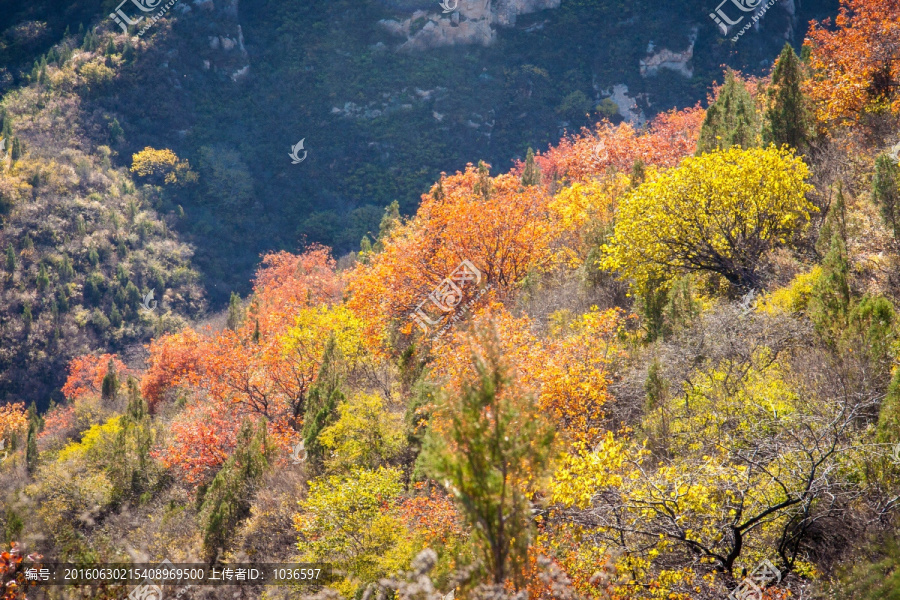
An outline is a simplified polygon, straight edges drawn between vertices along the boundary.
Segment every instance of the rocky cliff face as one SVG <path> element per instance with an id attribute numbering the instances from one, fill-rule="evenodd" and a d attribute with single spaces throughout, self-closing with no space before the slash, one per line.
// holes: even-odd
<path id="1" fill-rule="evenodd" d="M 432 11 L 418 10 L 408 18 L 401 20 L 390 19 L 381 21 L 382 26 L 391 33 L 406 40 L 400 44 L 399 49 L 410 51 L 446 46 L 476 44 L 487 46 L 494 42 L 496 35 L 496 28 L 514 26 L 519 15 L 527 14 L 541 10 L 558 8 L 562 0 L 445 0 Z"/>

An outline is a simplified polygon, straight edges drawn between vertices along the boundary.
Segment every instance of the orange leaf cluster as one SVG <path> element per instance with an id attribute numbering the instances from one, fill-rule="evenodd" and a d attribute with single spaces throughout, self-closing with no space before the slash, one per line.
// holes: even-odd
<path id="1" fill-rule="evenodd" d="M 807 81 L 806 92 L 816 104 L 817 117 L 824 122 L 855 120 L 864 112 L 885 110 L 900 116 L 900 43 L 900 4 L 895 0 L 841 0 L 841 10 L 835 21 L 836 29 L 830 28 L 830 19 L 820 23 L 812 22 L 805 44 L 811 49 L 810 64 L 813 70 L 812 77 Z"/>
<path id="2" fill-rule="evenodd" d="M 635 162 L 639 160 L 645 164 L 666 167 L 676 166 L 684 157 L 694 153 L 705 111 L 698 107 L 677 111 L 672 111 L 658 115 L 646 131 L 636 130 L 633 126 L 623 123 L 615 128 L 607 122 L 598 123 L 594 132 L 584 128 L 581 133 L 569 138 L 562 139 L 560 144 L 535 158 L 545 177 L 555 181 L 570 182 L 583 181 L 604 175 L 610 167 L 624 173 L 630 172 Z"/>
<path id="3" fill-rule="evenodd" d="M 91 355 L 84 355 L 72 359 L 69 364 L 69 376 L 62 390 L 63 395 L 70 401 L 83 396 L 91 395 L 96 396 L 100 394 L 103 379 L 107 374 L 110 360 L 112 360 L 120 379 L 133 374 L 114 354 L 104 354 L 99 356 Z"/>
<path id="4" fill-rule="evenodd" d="M 286 350 L 284 338 L 302 309 L 332 303 L 340 298 L 341 283 L 335 272 L 335 264 L 326 248 L 315 247 L 300 256 L 282 252 L 265 256 L 255 279 L 254 294 L 247 317 L 237 330 L 201 333 L 189 329 L 157 339 L 149 347 L 148 367 L 140 384 L 151 406 L 157 406 L 165 397 L 168 390 L 178 387 L 196 390 L 195 401 L 172 426 L 172 441 L 156 455 L 169 467 L 178 467 L 189 482 L 197 483 L 209 476 L 230 455 L 242 418 L 268 418 L 271 432 L 283 446 L 292 440 L 291 430 L 298 425 L 307 392 L 317 376 L 320 357 Z"/>
<path id="5" fill-rule="evenodd" d="M 539 410 L 550 418 L 569 443 L 582 442 L 593 446 L 605 433 L 605 406 L 611 399 L 608 389 L 611 363 L 623 353 L 614 343 L 615 336 L 624 324 L 620 311 L 590 312 L 572 326 L 570 334 L 557 339 L 543 340 L 533 333 L 534 325 L 527 316 L 514 318 L 500 304 L 494 304 L 480 311 L 472 321 L 475 326 L 491 323 L 496 329 L 501 346 L 501 353 L 515 370 L 516 383 L 515 392 L 535 394 Z M 434 377 L 442 382 L 445 389 L 458 393 L 464 381 L 472 381 L 475 375 L 471 359 L 474 353 L 481 356 L 484 352 L 477 337 L 468 332 L 461 331 L 435 349 Z M 439 412 L 431 426 L 441 427 Z"/>
<path id="6" fill-rule="evenodd" d="M 445 178 L 422 198 L 422 204 L 416 216 L 393 231 L 384 251 L 371 257 L 370 263 L 359 265 L 349 276 L 349 307 L 369 325 L 368 333 L 372 342 L 383 344 L 391 324 L 397 320 L 403 333 L 409 334 L 414 326 L 410 316 L 437 286 L 454 272 L 464 260 L 469 260 L 482 274 L 482 285 L 489 283 L 501 298 L 530 271 L 547 269 L 554 261 L 552 243 L 556 234 L 553 215 L 548 208 L 550 196 L 539 186 L 522 187 L 519 178 L 510 173 L 491 178 L 482 176 L 470 163 L 465 171 Z M 473 286 L 465 290 L 464 304 L 478 292 Z M 425 310 L 434 312 L 435 308 L 426 306 Z M 489 185 L 490 193 L 482 191 Z"/>
<path id="7" fill-rule="evenodd" d="M 0 406 L 0 440 L 7 440 L 11 437 L 22 433 L 27 425 L 27 419 L 24 402 L 18 402 Z"/>
<path id="8" fill-rule="evenodd" d="M 421 536 L 424 546 L 433 548 L 445 545 L 463 536 L 465 532 L 462 519 L 453 501 L 436 488 L 432 488 L 429 495 L 416 496 L 402 499 L 397 506 L 397 514 L 410 530 Z M 420 482 L 415 487 L 420 490 L 423 486 Z"/>

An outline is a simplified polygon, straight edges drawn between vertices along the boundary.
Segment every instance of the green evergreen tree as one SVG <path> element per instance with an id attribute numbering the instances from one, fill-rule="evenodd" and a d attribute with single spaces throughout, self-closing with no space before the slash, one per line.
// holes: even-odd
<path id="1" fill-rule="evenodd" d="M 129 38 L 127 38 L 123 49 L 123 59 L 127 62 L 132 62 L 134 58 L 135 54 L 134 48 Z"/>
<path id="2" fill-rule="evenodd" d="M 762 138 L 766 144 L 773 143 L 778 146 L 786 144 L 802 152 L 807 149 L 811 119 L 801 87 L 803 80 L 800 60 L 789 43 L 785 45 L 775 65 L 772 77 L 772 82 L 768 92 L 769 105 L 765 115 L 765 124 Z"/>
<path id="3" fill-rule="evenodd" d="M 36 284 L 39 291 L 43 291 L 49 286 L 50 280 L 45 265 L 40 263 L 38 274 L 36 278 Z"/>
<path id="4" fill-rule="evenodd" d="M 10 156 L 13 161 L 16 161 L 20 159 L 23 153 L 22 145 L 18 137 L 14 136 L 12 140 L 11 148 L 10 152 Z"/>
<path id="5" fill-rule="evenodd" d="M 119 381 L 116 367 L 113 359 L 110 359 L 107 366 L 107 371 L 102 381 L 101 388 L 101 398 L 104 400 L 113 400 L 117 395 L 120 384 Z"/>
<path id="6" fill-rule="evenodd" d="M 232 292 L 230 298 L 226 323 L 227 328 L 233 331 L 237 331 L 240 327 L 244 320 L 244 311 L 241 300 L 240 295 Z"/>
<path id="7" fill-rule="evenodd" d="M 489 170 L 489 166 L 483 161 L 479 161 L 477 168 L 477 180 L 473 188 L 474 193 L 482 196 L 485 201 L 489 200 L 492 193 L 492 185 Z"/>
<path id="8" fill-rule="evenodd" d="M 509 368 L 502 362 L 496 333 L 478 332 L 484 352 L 473 357 L 477 379 L 465 385 L 460 394 L 443 396 L 440 401 L 449 427 L 441 430 L 432 429 L 426 439 L 424 452 L 427 469 L 434 480 L 443 483 L 452 493 L 470 526 L 483 562 L 489 572 L 494 585 L 501 586 L 509 582 L 519 587 L 531 536 L 531 509 L 524 483 L 533 478 L 540 478 L 550 459 L 554 430 L 546 424 L 533 399 L 519 392 L 509 374 Z"/>
<path id="9" fill-rule="evenodd" d="M 399 207 L 399 203 L 395 200 L 385 208 L 385 211 L 379 224 L 379 230 L 377 238 L 373 248 L 374 252 L 380 252 L 384 250 L 384 245 L 393 230 L 402 223 Z"/>
<path id="10" fill-rule="evenodd" d="M 872 197 L 875 204 L 879 207 L 881 215 L 885 223 L 891 230 L 896 241 L 900 241 L 900 168 L 895 160 L 887 154 L 881 154 L 876 158 L 872 189 Z"/>
<path id="11" fill-rule="evenodd" d="M 360 242 L 360 250 L 358 254 L 359 260 L 365 263 L 368 261 L 368 257 L 373 251 L 373 247 L 372 242 L 368 234 L 363 236 Z"/>
<path id="12" fill-rule="evenodd" d="M 113 484 L 115 496 L 120 500 L 136 497 L 149 488 L 151 463 L 150 453 L 153 443 L 154 433 L 148 407 L 140 392 L 137 380 L 130 376 L 127 381 L 128 395 L 128 402 L 125 412 L 119 421 L 120 427 L 115 440 L 115 460 L 110 466 L 110 478 Z"/>
<path id="13" fill-rule="evenodd" d="M 24 329 L 26 333 L 30 332 L 33 320 L 32 310 L 31 306 L 29 302 L 25 302 L 23 309 L 23 321 Z"/>
<path id="14" fill-rule="evenodd" d="M 203 546 L 208 558 L 213 559 L 224 549 L 237 525 L 249 514 L 251 498 L 259 482 L 268 469 L 274 457 L 275 445 L 268 439 L 265 420 L 261 420 L 256 429 L 250 421 L 245 420 L 238 434 L 235 450 L 203 493 L 202 500 L 199 511 L 203 536 Z"/>
<path id="15" fill-rule="evenodd" d="M 37 423 L 34 421 L 30 421 L 28 427 L 26 445 L 26 469 L 29 474 L 33 474 L 37 466 L 39 455 L 36 440 L 38 431 L 37 428 Z"/>
<path id="16" fill-rule="evenodd" d="M 255 344 L 259 344 L 260 340 L 260 334 L 259 321 L 256 317 L 255 322 L 254 330 L 252 335 L 252 339 Z"/>
<path id="17" fill-rule="evenodd" d="M 733 71 L 727 70 L 726 79 L 717 99 L 709 106 L 701 128 L 697 151 L 697 155 L 736 146 L 746 149 L 759 145 L 759 120 L 755 102 L 743 82 L 736 77 Z"/>
<path id="18" fill-rule="evenodd" d="M 521 178 L 521 184 L 524 186 L 536 186 L 541 184 L 541 172 L 535 161 L 535 156 L 533 150 L 529 147 L 527 152 L 526 159 Z"/>
<path id="19" fill-rule="evenodd" d="M 23 246 L 25 250 L 32 250 L 34 246 L 33 241 L 30 235 L 28 234 L 27 233 L 23 239 Z"/>
<path id="20" fill-rule="evenodd" d="M 109 316 L 109 319 L 112 326 L 117 329 L 123 324 L 123 319 L 122 315 L 117 306 L 113 301 Z"/>
<path id="21" fill-rule="evenodd" d="M 11 243 L 7 245 L 6 256 L 6 268 L 9 273 L 13 273 L 15 271 L 17 262 L 16 259 L 16 255 Z"/>
<path id="22" fill-rule="evenodd" d="M 336 409 L 344 397 L 341 387 L 340 367 L 341 359 L 333 334 L 329 339 L 324 352 L 316 383 L 311 387 L 306 403 L 303 429 L 302 434 L 307 455 L 307 461 L 313 473 L 321 472 L 324 464 L 325 448 L 321 446 L 318 438 L 321 432 L 336 420 Z"/>
<path id="23" fill-rule="evenodd" d="M 109 136 L 111 141 L 115 143 L 122 141 L 124 138 L 124 130 L 121 126 L 117 119 L 114 118 L 109 122 L 108 127 Z"/>
<path id="24" fill-rule="evenodd" d="M 108 41 L 105 51 L 105 55 L 110 56 L 114 55 L 116 51 L 115 45 L 113 40 L 111 37 Z"/>

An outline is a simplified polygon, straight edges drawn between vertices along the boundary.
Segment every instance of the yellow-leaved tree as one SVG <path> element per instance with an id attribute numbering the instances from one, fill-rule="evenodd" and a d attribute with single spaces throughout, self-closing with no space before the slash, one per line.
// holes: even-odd
<path id="1" fill-rule="evenodd" d="M 789 244 L 794 234 L 808 222 L 809 214 L 817 209 L 807 199 L 809 171 L 805 163 L 788 149 L 776 147 L 744 149 L 734 147 L 686 159 L 678 167 L 660 174 L 650 173 L 645 183 L 621 200 L 618 209 L 614 236 L 604 248 L 602 266 L 632 280 L 639 292 L 665 284 L 686 273 L 702 272 L 719 274 L 738 289 L 753 289 L 759 285 L 757 267 L 761 257 L 776 246 Z"/>

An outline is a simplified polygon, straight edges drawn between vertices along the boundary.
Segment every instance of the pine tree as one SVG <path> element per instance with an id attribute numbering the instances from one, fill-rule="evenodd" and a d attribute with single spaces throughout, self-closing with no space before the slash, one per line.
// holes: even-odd
<path id="1" fill-rule="evenodd" d="M 34 246 L 32 238 L 31 239 L 30 234 L 26 234 L 23 240 L 23 246 L 25 250 L 32 250 Z"/>
<path id="2" fill-rule="evenodd" d="M 739 146 L 745 149 L 758 146 L 759 128 L 759 120 L 754 100 L 742 81 L 738 79 L 733 71 L 727 70 L 726 79 L 717 99 L 709 107 L 703 122 L 698 143 L 697 155 L 735 146 Z"/>
<path id="3" fill-rule="evenodd" d="M 367 263 L 369 254 L 373 251 L 373 245 L 371 240 L 368 234 L 363 236 L 360 242 L 360 250 L 358 254 L 360 261 Z"/>
<path id="4" fill-rule="evenodd" d="M 33 473 L 36 469 L 39 455 L 36 440 L 38 431 L 37 430 L 37 421 L 30 421 L 28 427 L 26 445 L 26 469 L 29 474 Z"/>
<path id="5" fill-rule="evenodd" d="M 772 82 L 768 92 L 769 105 L 766 114 L 763 139 L 766 144 L 773 143 L 779 146 L 786 144 L 802 152 L 807 148 L 811 119 L 801 87 L 803 80 L 800 60 L 789 43 L 785 45 L 775 65 L 772 77 Z"/>
<path id="6" fill-rule="evenodd" d="M 527 152 L 526 159 L 521 178 L 521 184 L 524 186 L 535 186 L 540 185 L 541 179 L 541 172 L 535 161 L 533 149 L 529 147 Z"/>
<path id="7" fill-rule="evenodd" d="M 115 54 L 116 50 L 114 42 L 112 38 L 111 37 L 108 41 L 105 51 L 105 55 L 110 56 L 114 54 Z"/>
<path id="8" fill-rule="evenodd" d="M 31 328 L 33 320 L 32 309 L 30 303 L 26 302 L 23 307 L 23 323 L 25 332 L 28 333 Z"/>
<path id="9" fill-rule="evenodd" d="M 109 317 L 110 322 L 114 328 L 120 328 L 123 322 L 123 317 L 117 306 L 113 301 Z"/>
<path id="10" fill-rule="evenodd" d="M 316 384 L 310 389 L 305 408 L 304 424 L 302 432 L 308 463 L 314 473 L 321 472 L 324 460 L 325 448 L 321 446 L 318 437 L 322 431 L 335 420 L 337 407 L 345 397 L 341 389 L 340 365 L 341 359 L 333 334 L 329 339 L 323 356 Z"/>
<path id="11" fill-rule="evenodd" d="M 18 137 L 14 136 L 12 140 L 10 152 L 10 156 L 13 161 L 16 161 L 20 159 L 23 153 L 22 145 Z"/>
<path id="12" fill-rule="evenodd" d="M 110 359 L 107 366 L 107 371 L 102 381 L 101 388 L 101 398 L 104 400 L 110 400 L 115 399 L 119 388 L 119 381 L 116 367 L 113 359 Z"/>
<path id="13" fill-rule="evenodd" d="M 233 331 L 237 331 L 243 322 L 244 318 L 244 312 L 241 301 L 240 295 L 232 292 L 230 298 L 226 327 Z"/>
<path id="14" fill-rule="evenodd" d="M 517 588 L 527 560 L 532 518 L 525 482 L 540 478 L 549 461 L 554 430 L 545 423 L 532 398 L 522 394 L 511 379 L 510 370 L 502 361 L 496 332 L 478 332 L 484 352 L 473 357 L 476 376 L 459 394 L 444 396 L 440 401 L 448 427 L 430 431 L 425 443 L 424 460 L 431 477 L 452 491 L 461 511 L 472 528 L 473 536 L 494 585 L 501 586 L 512 580 Z"/>
<path id="15" fill-rule="evenodd" d="M 489 200 L 492 192 L 492 185 L 489 172 L 489 166 L 482 161 L 479 161 L 477 168 L 477 179 L 473 190 L 475 194 L 480 194 L 485 201 Z"/>
<path id="16" fill-rule="evenodd" d="M 900 168 L 895 160 L 887 154 L 882 154 L 877 157 L 875 165 L 875 173 L 872 186 L 872 197 L 874 202 L 879 208 L 885 224 L 892 230 L 895 240 L 900 241 Z"/>
<path id="17" fill-rule="evenodd" d="M 402 223 L 399 207 L 399 203 L 395 200 L 385 208 L 385 211 L 379 224 L 379 232 L 375 243 L 373 246 L 374 251 L 379 252 L 383 251 L 385 243 L 394 229 Z"/>
<path id="18" fill-rule="evenodd" d="M 46 289 L 50 282 L 48 274 L 45 265 L 42 263 L 39 268 L 39 271 L 36 280 L 36 284 L 39 291 L 43 291 Z"/>
<path id="19" fill-rule="evenodd" d="M 252 335 L 252 339 L 255 344 L 259 344 L 261 335 L 259 325 L 259 319 L 256 317 L 255 322 L 254 330 Z"/>
<path id="20" fill-rule="evenodd" d="M 266 422 L 262 419 L 256 429 L 250 421 L 245 420 L 238 434 L 234 453 L 224 464 L 213 480 L 204 491 L 199 511 L 202 525 L 203 539 L 203 546 L 208 558 L 213 559 L 227 544 L 238 523 L 249 514 L 251 497 L 260 480 L 268 469 L 274 457 L 275 446 L 267 437 Z"/>
<path id="21" fill-rule="evenodd" d="M 15 253 L 11 243 L 7 245 L 6 256 L 6 268 L 9 273 L 13 273 L 15 271 L 17 262 Z"/>

